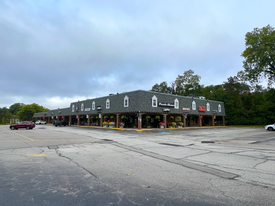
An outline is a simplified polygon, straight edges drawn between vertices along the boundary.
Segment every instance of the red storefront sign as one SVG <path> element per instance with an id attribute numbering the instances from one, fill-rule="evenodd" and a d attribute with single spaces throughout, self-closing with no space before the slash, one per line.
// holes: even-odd
<path id="1" fill-rule="evenodd" d="M 203 112 L 207 111 L 206 110 L 205 106 L 199 106 L 199 111 Z"/>

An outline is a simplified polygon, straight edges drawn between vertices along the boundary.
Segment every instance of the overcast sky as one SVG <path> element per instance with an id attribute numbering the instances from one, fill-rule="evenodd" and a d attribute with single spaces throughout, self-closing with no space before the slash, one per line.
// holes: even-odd
<path id="1" fill-rule="evenodd" d="M 245 34 L 257 27 L 261 28 L 268 25 L 275 26 L 275 0 L 254 1 L 248 0 L 199 0 L 195 1 L 179 0 L 102 0 L 98 1 L 88 0 L 0 0 L 0 107 L 8 107 L 17 102 L 28 104 L 36 103 L 50 109 L 69 107 L 70 102 L 90 98 L 106 96 L 112 93 L 131 91 L 140 89 L 145 90 L 150 90 L 154 84 L 164 81 L 171 83 L 177 76 L 190 69 L 200 76 L 202 85 L 222 84 L 228 77 L 236 75 L 242 68 L 243 59 L 240 55 L 245 48 Z"/>

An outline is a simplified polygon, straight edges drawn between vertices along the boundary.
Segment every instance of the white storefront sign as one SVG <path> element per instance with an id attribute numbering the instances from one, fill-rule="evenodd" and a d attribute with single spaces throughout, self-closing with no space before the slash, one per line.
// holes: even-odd
<path id="1" fill-rule="evenodd" d="M 159 106 L 165 106 L 174 107 L 174 104 L 166 103 L 159 103 Z"/>

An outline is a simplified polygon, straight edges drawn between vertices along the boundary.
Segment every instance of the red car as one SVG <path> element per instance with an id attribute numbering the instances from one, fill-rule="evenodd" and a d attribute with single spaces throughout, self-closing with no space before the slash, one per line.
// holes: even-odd
<path id="1" fill-rule="evenodd" d="M 32 122 L 28 121 L 24 121 L 22 122 L 18 122 L 20 123 L 10 125 L 10 129 L 12 130 L 16 129 L 17 130 L 19 128 L 26 128 L 27 130 L 29 129 L 33 129 L 35 126 L 36 125 Z"/>

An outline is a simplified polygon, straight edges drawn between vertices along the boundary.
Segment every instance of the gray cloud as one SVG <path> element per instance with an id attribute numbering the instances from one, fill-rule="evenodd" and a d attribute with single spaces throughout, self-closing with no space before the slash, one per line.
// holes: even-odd
<path id="1" fill-rule="evenodd" d="M 268 12 L 274 3 L 270 1 L 270 6 L 265 12 L 257 11 L 263 6 L 248 4 L 250 11 L 243 10 L 247 5 L 248 0 L 244 2 L 234 1 L 224 3 L 213 1 L 188 2 L 184 1 L 102 1 L 51 1 L 16 1 L 0 1 L 0 96 L 0 107 L 7 106 L 19 101 L 26 103 L 37 103 L 47 107 L 57 106 L 50 99 L 54 101 L 59 98 L 64 100 L 64 105 L 70 105 L 66 101 L 72 98 L 103 96 L 112 93 L 141 89 L 148 90 L 156 83 L 163 81 L 171 82 L 180 74 L 190 69 L 202 77 L 201 83 L 205 85 L 220 84 L 230 76 L 236 75 L 238 71 L 242 69 L 242 60 L 240 55 L 244 47 L 244 34 L 256 27 L 262 27 L 273 23 Z M 257 17 L 249 15 L 254 12 L 259 12 Z M 256 24 L 252 23 L 255 18 Z"/>

